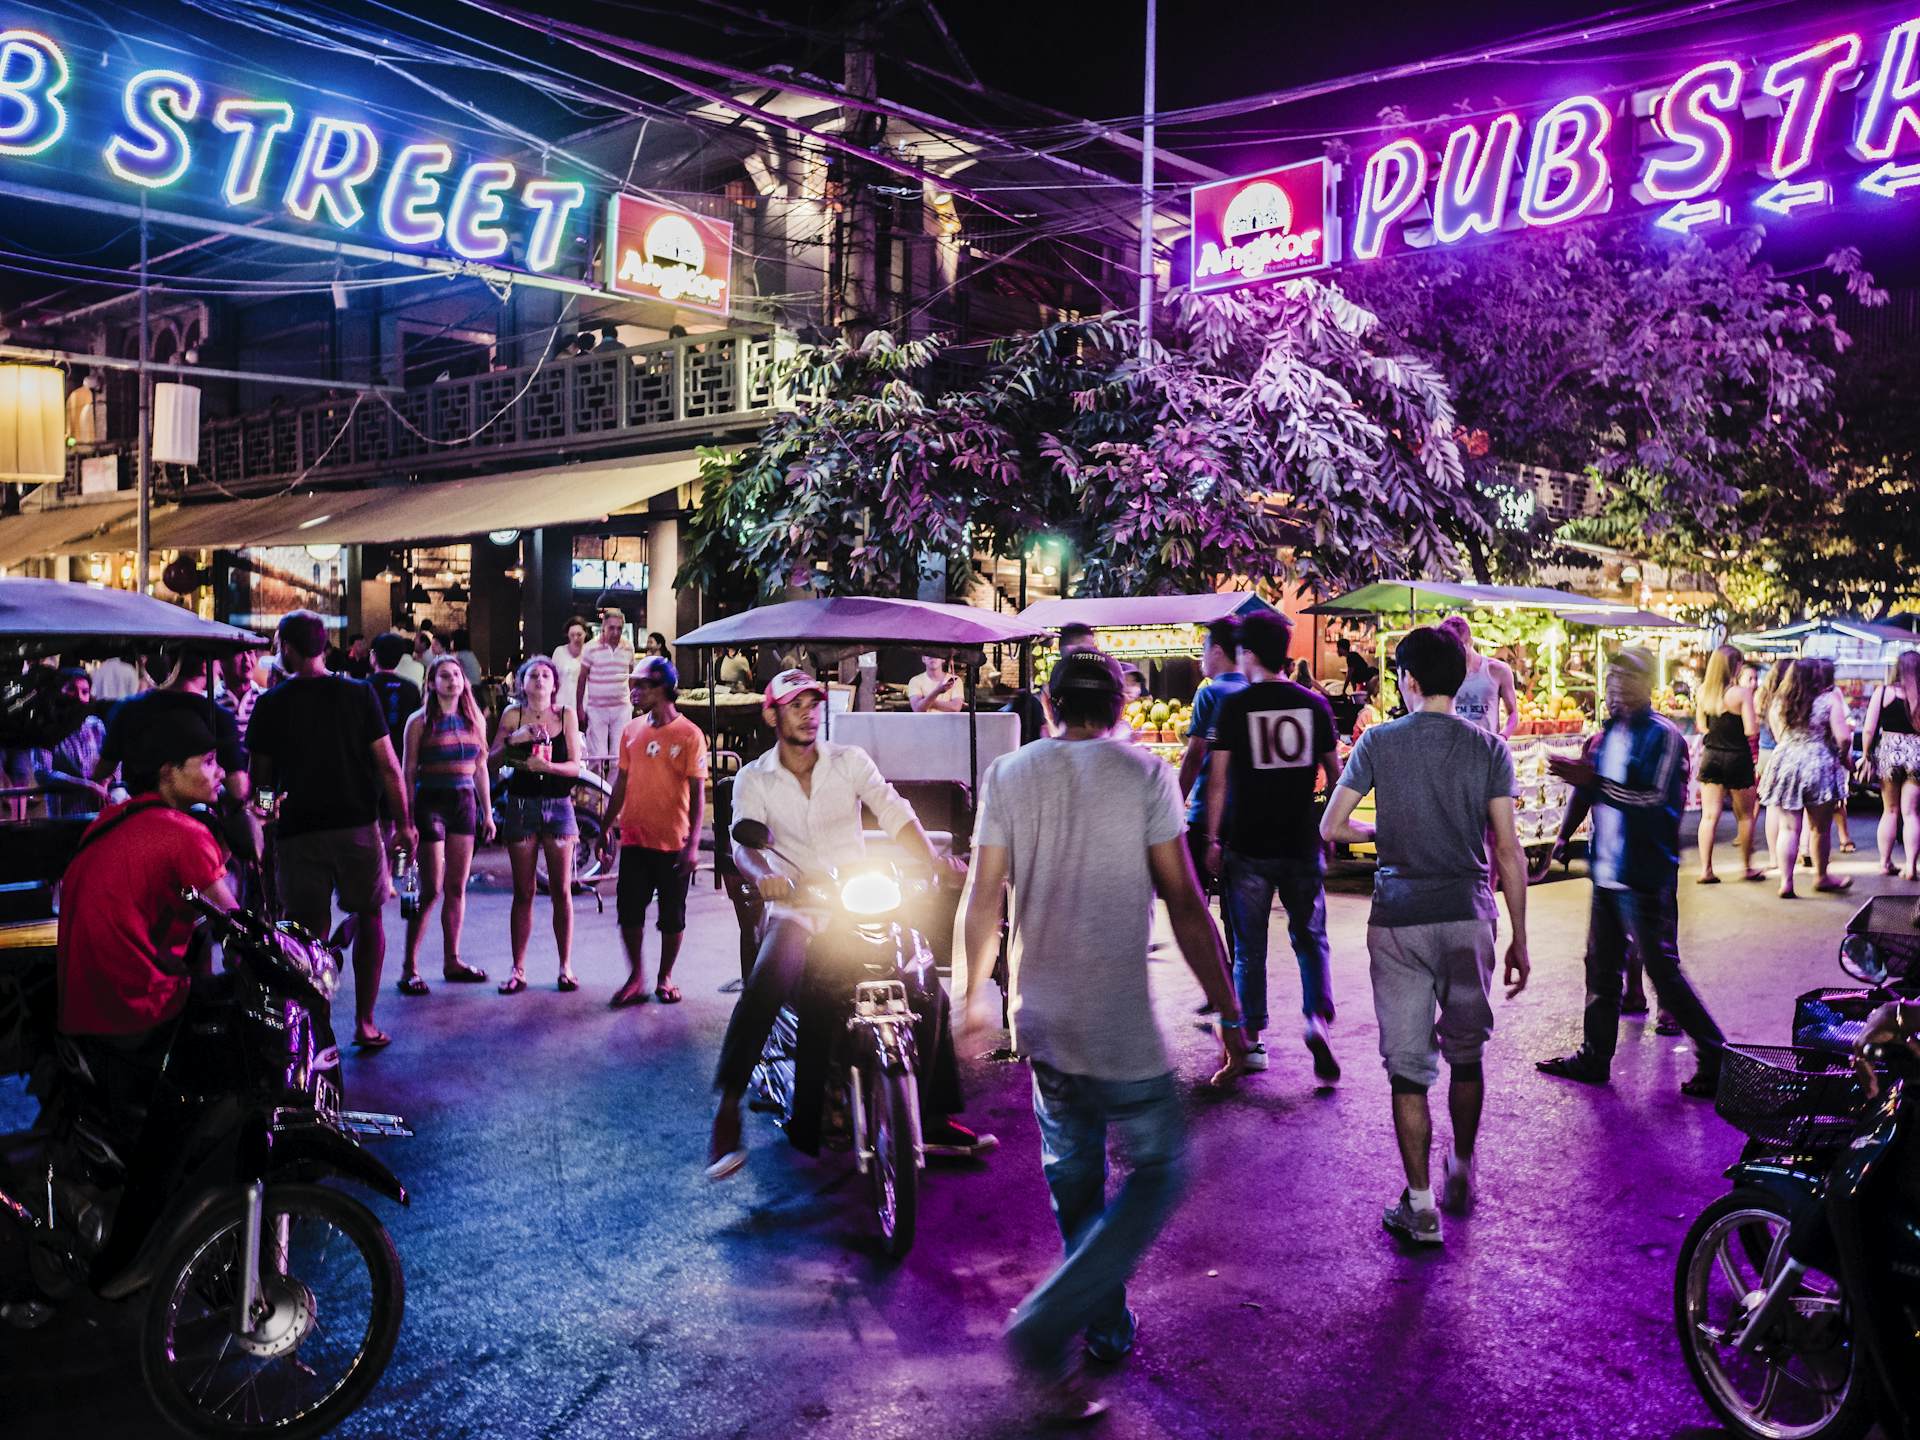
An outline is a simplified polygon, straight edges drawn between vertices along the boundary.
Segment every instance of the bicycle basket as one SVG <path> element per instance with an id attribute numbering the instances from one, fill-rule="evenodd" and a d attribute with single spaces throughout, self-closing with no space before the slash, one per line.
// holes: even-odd
<path id="1" fill-rule="evenodd" d="M 1866 936 L 1885 973 L 1885 980 L 1876 979 L 1876 983 L 1897 983 L 1914 979 L 1920 972 L 1920 927 L 1914 922 L 1920 912 L 1912 895 L 1890 894 L 1873 897 L 1851 917 L 1846 934 Z"/>
<path id="2" fill-rule="evenodd" d="M 1847 1058 L 1864 1031 L 1866 1019 L 1887 999 L 1885 990 L 1820 988 L 1801 994 L 1796 1001 L 1793 1029 L 1793 1045 Z"/>
<path id="3" fill-rule="evenodd" d="M 1821 1148 L 1846 1142 L 1867 1099 L 1847 1059 L 1823 1051 L 1783 1046 L 1731 1045 L 1725 1051 L 1715 1103 L 1716 1112 L 1732 1126 L 1765 1145 L 1784 1149 Z"/>

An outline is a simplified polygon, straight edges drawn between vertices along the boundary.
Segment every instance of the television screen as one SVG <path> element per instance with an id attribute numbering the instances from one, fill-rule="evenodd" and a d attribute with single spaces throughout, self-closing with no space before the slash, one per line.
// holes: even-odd
<path id="1" fill-rule="evenodd" d="M 586 590 L 599 591 L 607 588 L 607 563 L 597 558 L 576 558 L 572 559 L 572 587 L 576 590 Z"/>

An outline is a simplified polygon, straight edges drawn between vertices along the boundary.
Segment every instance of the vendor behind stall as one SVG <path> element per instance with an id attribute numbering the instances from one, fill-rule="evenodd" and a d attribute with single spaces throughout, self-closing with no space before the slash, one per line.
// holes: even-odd
<path id="1" fill-rule="evenodd" d="M 950 671 L 947 660 L 938 656 L 923 656 L 923 673 L 912 678 L 907 687 L 909 703 L 914 712 L 958 712 L 965 709 L 965 698 L 960 677 Z"/>

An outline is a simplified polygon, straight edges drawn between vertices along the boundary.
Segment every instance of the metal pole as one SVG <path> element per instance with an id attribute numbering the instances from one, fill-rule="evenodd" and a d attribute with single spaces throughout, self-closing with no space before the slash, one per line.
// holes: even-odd
<path id="1" fill-rule="evenodd" d="M 1155 86 L 1157 35 L 1157 0 L 1146 0 L 1144 87 L 1144 117 L 1141 182 L 1141 221 L 1138 316 L 1140 357 L 1145 359 L 1149 350 L 1154 283 L 1153 264 L 1155 128 Z"/>
<path id="2" fill-rule="evenodd" d="M 139 364 L 137 372 L 139 392 L 139 424 L 136 484 L 137 492 L 136 581 L 138 594 L 150 594 L 151 447 L 153 390 L 148 365 L 151 344 L 149 308 L 149 227 L 143 193 L 139 226 L 140 247 L 139 300 Z"/>

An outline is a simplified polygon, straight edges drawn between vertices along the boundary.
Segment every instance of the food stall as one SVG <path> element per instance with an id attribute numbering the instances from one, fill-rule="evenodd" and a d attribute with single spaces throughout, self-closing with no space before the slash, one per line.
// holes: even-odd
<path id="1" fill-rule="evenodd" d="M 1873 686 L 1890 678 L 1894 662 L 1901 653 L 1920 649 L 1920 633 L 1899 624 L 1830 617 L 1729 637 L 1729 641 L 1752 659 L 1815 657 L 1834 661 L 1836 683 L 1846 695 L 1857 719 L 1871 696 Z"/>
<path id="2" fill-rule="evenodd" d="M 1142 700 L 1128 707 L 1126 717 L 1139 742 L 1177 766 L 1185 749 L 1193 699 L 1204 682 L 1199 665 L 1208 626 L 1229 617 L 1275 608 L 1252 591 L 1229 591 L 1188 595 L 1049 599 L 1029 605 L 1019 616 L 1022 623 L 1056 634 L 1064 627 L 1077 623 L 1093 627 L 1099 647 L 1125 665 L 1140 669 L 1148 682 Z M 1050 648 L 1034 657 L 1035 685 L 1043 685 L 1058 651 Z"/>

